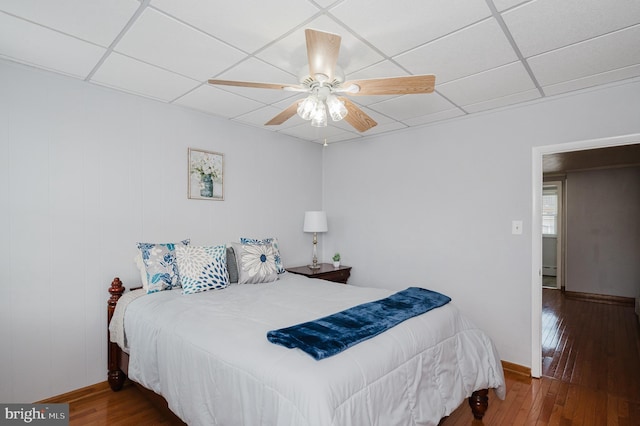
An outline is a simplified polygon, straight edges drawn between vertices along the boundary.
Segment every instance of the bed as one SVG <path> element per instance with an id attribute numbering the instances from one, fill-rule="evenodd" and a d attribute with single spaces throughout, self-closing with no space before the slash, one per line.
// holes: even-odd
<path id="1" fill-rule="evenodd" d="M 230 285 L 224 289 L 187 295 L 177 291 L 163 291 L 147 295 L 143 290 L 126 291 L 118 277 L 111 282 L 108 306 L 108 381 L 114 391 L 119 390 L 127 377 L 164 398 L 172 412 L 188 425 L 288 425 L 293 426 L 364 425 L 436 425 L 467 399 L 475 418 L 481 419 L 488 406 L 488 389 L 493 388 L 500 399 L 505 397 L 505 384 L 500 359 L 490 338 L 461 314 L 453 302 L 410 319 L 376 336 L 328 358 L 317 361 L 304 352 L 271 343 L 266 338 L 267 332 L 334 313 L 361 304 L 390 296 L 395 291 L 346 285 L 284 273 L 274 282 L 251 285 Z"/>

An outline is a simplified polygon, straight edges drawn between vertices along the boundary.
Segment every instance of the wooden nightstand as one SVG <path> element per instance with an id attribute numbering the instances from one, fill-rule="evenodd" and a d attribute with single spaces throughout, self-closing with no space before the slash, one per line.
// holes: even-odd
<path id="1" fill-rule="evenodd" d="M 342 266 L 335 268 L 331 263 L 321 263 L 319 269 L 312 269 L 307 266 L 288 268 L 285 269 L 291 273 L 303 275 L 311 278 L 315 278 L 346 284 L 350 274 L 351 267 L 347 266 Z"/>

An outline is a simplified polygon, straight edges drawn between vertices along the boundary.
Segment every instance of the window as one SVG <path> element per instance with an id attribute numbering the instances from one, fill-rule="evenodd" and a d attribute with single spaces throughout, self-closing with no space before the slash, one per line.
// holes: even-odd
<path id="1" fill-rule="evenodd" d="M 558 201 L 558 195 L 556 187 L 543 188 L 542 217 L 542 231 L 543 235 L 557 235 Z"/>

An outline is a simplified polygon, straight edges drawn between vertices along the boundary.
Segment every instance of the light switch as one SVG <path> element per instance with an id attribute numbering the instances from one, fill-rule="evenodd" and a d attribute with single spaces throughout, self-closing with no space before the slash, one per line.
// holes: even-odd
<path id="1" fill-rule="evenodd" d="M 512 223 L 512 234 L 515 235 L 521 235 L 522 233 L 523 222 L 520 220 L 513 220 Z"/>

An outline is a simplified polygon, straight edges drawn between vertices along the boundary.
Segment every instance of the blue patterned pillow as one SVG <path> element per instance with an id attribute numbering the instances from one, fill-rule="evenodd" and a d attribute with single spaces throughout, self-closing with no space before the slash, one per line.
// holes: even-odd
<path id="1" fill-rule="evenodd" d="M 181 287 L 181 285 L 175 260 L 175 249 L 176 245 L 188 246 L 191 240 L 187 239 L 177 243 L 164 243 L 160 244 L 154 243 L 138 243 L 137 245 L 141 253 L 146 270 L 148 284 L 147 293 L 153 293 L 158 291 L 169 290 L 175 287 Z"/>
<path id="2" fill-rule="evenodd" d="M 227 254 L 225 245 L 200 247 L 190 246 L 176 247 L 177 263 L 184 294 L 189 294 L 201 292 L 209 290 L 222 289 L 229 285 L 229 277 L 227 269 L 226 258 Z"/>
<path id="3" fill-rule="evenodd" d="M 276 268 L 278 275 L 286 272 L 282 262 L 278 244 L 278 241 L 276 237 L 270 238 L 266 238 L 261 240 L 250 238 L 241 237 L 240 240 L 241 244 L 273 244 Z"/>

